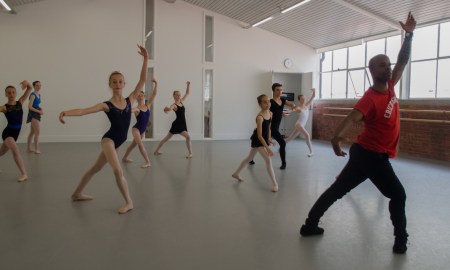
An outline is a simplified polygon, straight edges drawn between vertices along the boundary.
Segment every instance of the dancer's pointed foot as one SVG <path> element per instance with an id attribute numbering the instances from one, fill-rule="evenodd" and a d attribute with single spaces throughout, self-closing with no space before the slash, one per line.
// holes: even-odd
<path id="1" fill-rule="evenodd" d="M 126 163 L 130 163 L 134 162 L 134 160 L 129 158 L 124 158 L 123 157 L 122 162 Z"/>
<path id="2" fill-rule="evenodd" d="M 124 214 L 132 210 L 133 208 L 133 203 L 131 202 L 129 203 L 128 203 L 124 206 L 118 209 L 118 213 L 120 214 Z"/>
<path id="3" fill-rule="evenodd" d="M 17 181 L 19 182 L 23 182 L 27 180 L 28 178 L 29 177 L 25 174 L 23 175 L 19 178 L 18 179 Z"/>
<path id="4" fill-rule="evenodd" d="M 244 181 L 243 177 L 242 179 L 239 174 L 232 174 L 232 177 L 239 181 L 240 182 Z"/>
<path id="5" fill-rule="evenodd" d="M 188 154 L 186 157 L 186 159 L 190 159 L 194 156 L 192 154 Z"/>
<path id="6" fill-rule="evenodd" d="M 147 164 L 144 164 L 140 167 L 143 168 L 147 168 L 151 167 L 151 163 L 145 163 Z"/>
<path id="7" fill-rule="evenodd" d="M 273 185 L 271 191 L 274 192 L 278 192 L 278 188 L 279 190 L 278 185 Z"/>
<path id="8" fill-rule="evenodd" d="M 156 155 L 162 155 L 163 153 L 159 151 L 155 151 L 154 154 L 154 155 L 158 156 Z"/>
<path id="9" fill-rule="evenodd" d="M 72 201 L 84 201 L 93 200 L 94 198 L 93 196 L 82 194 L 76 194 L 78 195 L 73 194 L 71 197 Z"/>

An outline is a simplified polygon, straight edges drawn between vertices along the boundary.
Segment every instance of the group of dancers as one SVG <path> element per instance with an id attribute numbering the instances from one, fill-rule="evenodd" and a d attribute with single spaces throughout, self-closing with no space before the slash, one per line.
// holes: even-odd
<path id="1" fill-rule="evenodd" d="M 369 61 L 369 70 L 373 79 L 373 85 L 369 88 L 337 129 L 331 141 L 336 156 L 347 155 L 341 148 L 345 133 L 352 124 L 363 121 L 365 128 L 351 147 L 349 161 L 333 183 L 317 200 L 300 230 L 302 236 L 322 235 L 325 229 L 318 227 L 320 218 L 332 204 L 368 178 L 372 181 L 382 194 L 390 199 L 389 208 L 394 229 L 395 241 L 393 248 L 394 253 L 405 253 L 407 240 L 405 209 L 406 194 L 402 185 L 392 169 L 389 159 L 396 156 L 399 136 L 399 106 L 395 95 L 394 86 L 400 79 L 410 56 L 413 31 L 416 25 L 414 17 L 409 13 L 406 22 L 400 24 L 406 34 L 393 71 L 389 58 L 385 55 L 377 55 Z M 118 156 L 117 149 L 126 141 L 132 113 L 136 114 L 137 124 L 132 128 L 133 140 L 122 159 L 123 162 L 131 162 L 128 156 L 137 145 L 145 161 L 143 168 L 152 166 L 142 140 L 149 118 L 150 108 L 157 94 L 157 81 L 153 79 L 154 91 L 151 97 L 146 103 L 142 89 L 146 80 L 148 53 L 144 47 L 138 45 L 139 53 L 143 58 L 143 62 L 139 81 L 130 95 L 125 98 L 122 93 L 125 83 L 124 75 L 117 71 L 112 72 L 109 78 L 109 86 L 112 91 L 112 96 L 109 100 L 87 108 L 62 111 L 58 117 L 64 125 L 66 116 L 79 116 L 104 111 L 109 119 L 111 126 L 100 141 L 102 150 L 93 166 L 84 175 L 70 198 L 75 201 L 93 200 L 92 196 L 83 193 L 84 189 L 94 175 L 102 169 L 107 162 L 112 167 L 117 185 L 125 201 L 124 205 L 117 210 L 121 215 L 133 209 L 133 204 Z M 279 191 L 270 157 L 274 155 L 269 145 L 273 144 L 272 137 L 277 141 L 280 147 L 281 169 L 286 169 L 285 150 L 286 144 L 300 134 L 304 134 L 309 150 L 309 158 L 313 155 L 310 137 L 304 126 L 308 117 L 308 108 L 315 95 L 315 89 L 306 103 L 304 96 L 298 96 L 299 106 L 282 98 L 282 84 L 275 83 L 272 87 L 273 95 L 272 99 L 265 95 L 258 96 L 257 101 L 261 109 L 256 118 L 256 127 L 251 138 L 251 151 L 231 176 L 239 181 L 243 181 L 240 173 L 247 163 L 254 164 L 253 159 L 257 152 L 263 157 L 272 185 L 271 192 Z M 8 102 L 0 107 L 0 111 L 5 113 L 8 123 L 2 134 L 3 143 L 0 149 L 0 157 L 10 150 L 21 173 L 19 181 L 24 181 L 28 178 L 16 143 L 22 124 L 23 113 L 22 104 L 30 97 L 29 113 L 27 121 L 33 123 L 26 148 L 30 152 L 39 153 L 39 121 L 43 112 L 40 106 L 40 82 L 33 83 L 35 91 L 30 95 L 32 87 L 27 81 L 23 81 L 20 86 L 26 92 L 16 101 L 16 88 L 12 86 L 6 87 L 5 92 Z M 156 148 L 154 155 L 161 155 L 160 148 L 175 134 L 180 134 L 185 138 L 188 151 L 187 158 L 192 158 L 192 148 L 190 138 L 186 125 L 184 103 L 189 94 L 190 82 L 187 82 L 184 96 L 178 91 L 173 92 L 174 104 L 164 107 L 164 112 L 175 111 L 177 117 L 169 132 Z M 278 130 L 283 114 L 284 105 L 291 106 L 290 112 L 296 111 L 299 115 L 294 130 L 287 138 L 283 138 Z M 138 101 L 138 106 L 133 109 L 131 105 Z M 34 138 L 34 148 L 30 143 Z"/>

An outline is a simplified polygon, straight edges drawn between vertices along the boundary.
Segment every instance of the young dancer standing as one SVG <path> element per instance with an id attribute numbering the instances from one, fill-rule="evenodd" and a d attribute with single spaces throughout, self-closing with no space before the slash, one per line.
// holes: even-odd
<path id="1" fill-rule="evenodd" d="M 164 112 L 168 113 L 173 110 L 176 114 L 176 118 L 173 122 L 171 128 L 169 132 L 163 139 L 159 144 L 154 152 L 154 155 L 160 155 L 163 153 L 159 151 L 164 144 L 175 134 L 179 134 L 186 139 L 186 144 L 188 151 L 188 155 L 185 157 L 188 159 L 192 158 L 192 147 L 189 132 L 188 134 L 185 116 L 185 110 L 184 103 L 190 92 L 190 83 L 188 80 L 186 83 L 186 90 L 185 95 L 181 98 L 181 91 L 173 91 L 173 97 L 175 102 L 171 105 L 164 108 Z"/>
<path id="2" fill-rule="evenodd" d="M 21 84 L 21 88 L 26 90 L 24 94 L 16 102 L 16 90 L 14 86 L 7 86 L 5 90 L 5 95 L 8 100 L 6 104 L 0 107 L 0 112 L 4 113 L 7 119 L 8 123 L 2 133 L 3 142 L 0 148 L 0 156 L 3 156 L 9 149 L 12 152 L 14 160 L 18 167 L 21 173 L 21 175 L 18 179 L 19 182 L 27 181 L 28 177 L 20 153 L 19 149 L 16 143 L 21 130 L 23 117 L 23 110 L 22 105 L 25 101 L 32 89 L 31 85 L 27 81 L 23 81 Z"/>
<path id="3" fill-rule="evenodd" d="M 256 118 L 256 122 L 257 126 L 253 133 L 251 137 L 251 149 L 248 156 L 241 162 L 238 168 L 231 176 L 239 181 L 243 181 L 240 175 L 241 171 L 249 161 L 253 159 L 255 155 L 259 152 L 265 161 L 267 170 L 270 178 L 272 182 L 272 192 L 278 192 L 278 186 L 273 169 L 271 159 L 270 157 L 273 156 L 273 153 L 269 146 L 269 145 L 274 143 L 271 140 L 271 129 L 272 113 L 269 109 L 271 105 L 269 98 L 265 95 L 260 95 L 257 99 L 259 105 L 261 109 Z"/>
<path id="4" fill-rule="evenodd" d="M 27 119 L 27 123 L 31 123 L 30 133 L 29 133 L 27 141 L 27 151 L 37 154 L 41 154 L 39 147 L 40 126 L 41 116 L 43 115 L 43 111 L 41 107 L 40 108 L 41 98 L 40 91 L 42 86 L 40 81 L 34 81 L 33 83 L 34 91 L 30 95 L 28 109 L 29 109 Z M 34 150 L 32 144 L 34 138 Z"/>
<path id="5" fill-rule="evenodd" d="M 141 91 L 137 99 L 139 105 L 132 111 L 135 113 L 137 121 L 132 129 L 133 141 L 128 147 L 122 159 L 123 162 L 134 162 L 130 159 L 128 157 L 132 150 L 137 146 L 138 146 L 141 154 L 145 160 L 145 164 L 140 167 L 143 168 L 147 168 L 151 166 L 151 164 L 146 150 L 142 140 L 144 136 L 146 130 L 150 115 L 150 108 L 154 101 L 157 93 L 157 81 L 154 79 L 152 79 L 154 86 L 152 95 L 149 100 L 145 104 L 145 99 L 144 92 Z"/>
<path id="6" fill-rule="evenodd" d="M 373 86 L 368 89 L 363 96 L 356 104 L 354 108 L 338 127 L 331 141 L 336 156 L 345 156 L 346 154 L 341 148 L 341 142 L 344 141 L 344 136 L 349 127 L 358 122 L 364 121 L 364 129 L 350 149 L 349 161 L 334 182 L 318 199 L 310 211 L 304 225 L 300 228 L 300 234 L 304 236 L 319 235 L 324 233 L 324 229 L 318 226 L 319 220 L 333 203 L 357 186 L 369 178 L 382 194 L 390 199 L 389 206 L 390 215 L 394 230 L 395 240 L 392 252 L 402 254 L 407 251 L 407 237 L 405 209 L 406 194 L 388 159 L 396 156 L 400 129 L 400 116 L 398 100 L 395 94 L 394 87 L 401 78 L 404 69 L 408 62 L 411 51 L 412 38 L 416 23 L 414 18 L 410 12 L 405 23 L 400 22 L 401 26 L 406 33 L 396 64 L 392 71 L 389 58 L 385 55 L 377 55 L 369 60 L 369 70 L 373 79 Z"/>
<path id="7" fill-rule="evenodd" d="M 280 168 L 283 171 L 286 167 L 286 153 L 285 146 L 286 148 L 286 143 L 283 137 L 279 131 L 279 128 L 283 115 L 284 106 L 286 105 L 291 107 L 291 109 L 295 109 L 296 105 L 288 100 L 284 97 L 282 97 L 283 89 L 282 84 L 278 83 L 274 83 L 272 86 L 273 98 L 269 100 L 271 104 L 270 109 L 273 116 L 271 126 L 271 131 L 272 137 L 278 142 L 280 149 L 279 147 L 280 156 L 282 164 Z M 252 164 L 256 164 L 252 159 L 249 163 Z"/>
<path id="8" fill-rule="evenodd" d="M 295 124 L 294 129 L 291 133 L 288 138 L 285 139 L 286 143 L 290 142 L 291 140 L 296 138 L 298 135 L 303 134 L 305 138 L 309 151 L 308 157 L 313 157 L 312 145 L 310 135 L 305 128 L 309 115 L 309 107 L 311 103 L 315 96 L 315 89 L 311 89 L 312 94 L 309 100 L 305 104 L 305 95 L 298 95 L 299 106 L 292 110 L 288 111 L 289 112 L 295 111 L 298 112 L 298 119 Z"/>
<path id="9" fill-rule="evenodd" d="M 60 121 L 64 124 L 64 116 L 81 116 L 102 111 L 106 113 L 111 123 L 111 127 L 101 140 L 101 144 L 102 150 L 94 165 L 85 173 L 72 195 L 72 200 L 77 201 L 93 200 L 93 197 L 83 193 L 84 189 L 94 175 L 101 170 L 106 163 L 109 163 L 113 170 L 116 180 L 117 185 L 125 201 L 125 205 L 118 209 L 119 214 L 123 214 L 133 209 L 133 203 L 129 194 L 128 185 L 123 173 L 117 153 L 117 150 L 126 139 L 130 123 L 132 110 L 131 105 L 135 101 L 142 90 L 146 80 L 148 55 L 147 50 L 143 47 L 138 45 L 139 49 L 139 54 L 143 56 L 143 63 L 140 75 L 140 79 L 132 93 L 126 98 L 123 97 L 122 92 L 125 85 L 124 77 L 120 72 L 116 71 L 112 72 L 109 78 L 109 86 L 112 90 L 112 96 L 108 101 L 100 103 L 88 108 L 64 111 L 60 113 Z"/>

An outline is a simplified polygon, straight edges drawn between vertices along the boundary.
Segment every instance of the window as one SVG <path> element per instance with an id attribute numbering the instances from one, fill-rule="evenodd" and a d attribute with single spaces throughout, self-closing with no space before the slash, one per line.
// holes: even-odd
<path id="1" fill-rule="evenodd" d="M 154 59 L 154 0 L 146 0 L 146 6 L 145 27 L 145 47 L 147 50 L 149 54 L 149 59 Z"/>
<path id="2" fill-rule="evenodd" d="M 368 67 L 368 63 L 371 58 L 379 54 L 384 54 L 388 56 L 394 69 L 403 38 L 399 35 L 368 41 L 363 44 L 321 53 L 320 92 L 320 97 L 324 99 L 349 99 L 360 98 L 371 85 L 372 79 Z M 400 89 L 406 91 L 402 94 L 402 98 L 450 98 L 450 77 L 447 73 L 450 69 L 450 22 L 446 22 L 416 29 L 413 38 L 410 65 L 410 72 L 403 72 L 403 79 L 395 87 L 396 96 L 400 98 Z M 402 81 L 409 82 L 409 89 L 402 88 Z"/>

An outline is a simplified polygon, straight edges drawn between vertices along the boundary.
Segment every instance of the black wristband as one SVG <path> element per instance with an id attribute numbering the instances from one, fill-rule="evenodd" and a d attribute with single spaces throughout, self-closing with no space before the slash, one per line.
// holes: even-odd
<path id="1" fill-rule="evenodd" d="M 405 38 L 412 38 L 413 36 L 413 32 L 406 32 L 405 34 Z"/>

